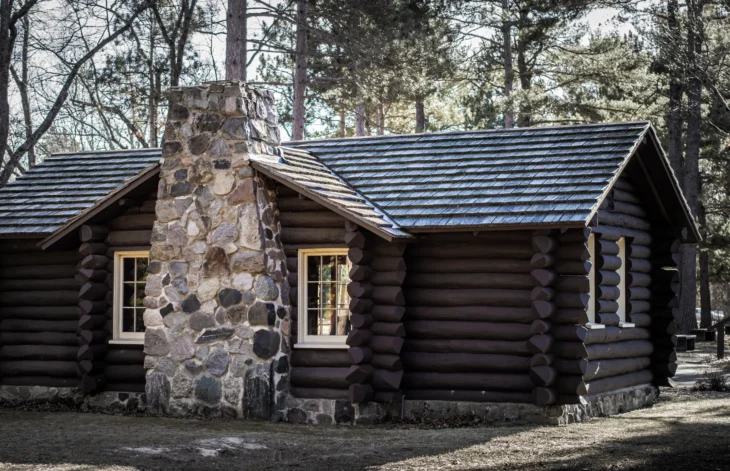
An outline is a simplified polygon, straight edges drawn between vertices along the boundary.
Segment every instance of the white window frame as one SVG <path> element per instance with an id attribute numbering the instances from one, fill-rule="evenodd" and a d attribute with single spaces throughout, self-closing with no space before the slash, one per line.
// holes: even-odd
<path id="1" fill-rule="evenodd" d="M 625 322 L 627 319 L 627 310 L 626 265 L 626 239 L 622 237 L 616 242 L 619 248 L 618 257 L 620 260 L 620 265 L 616 270 L 619 276 L 619 286 L 618 284 L 619 291 L 618 306 L 617 313 L 621 322 Z"/>
<path id="2" fill-rule="evenodd" d="M 589 301 L 587 309 L 587 315 L 589 324 L 592 323 L 596 323 L 596 306 L 597 302 L 596 297 L 596 274 L 595 241 L 595 235 L 591 233 L 588 239 L 588 248 L 591 264 L 588 275 L 589 281 Z"/>
<path id="3" fill-rule="evenodd" d="M 119 251 L 114 253 L 114 282 L 113 305 L 113 337 L 110 343 L 119 344 L 140 344 L 144 343 L 144 332 L 122 332 L 121 328 L 122 324 L 122 317 L 123 275 L 123 260 L 126 258 L 149 258 L 149 250 L 142 251 Z"/>
<path id="4" fill-rule="evenodd" d="M 298 250 L 298 280 L 297 278 L 298 298 L 297 320 L 298 330 L 297 342 L 294 346 L 298 348 L 349 349 L 346 343 L 347 335 L 328 335 L 324 336 L 312 335 L 307 334 L 308 302 L 307 286 L 308 278 L 308 256 L 339 255 L 347 255 L 349 249 L 343 248 L 307 248 Z"/>

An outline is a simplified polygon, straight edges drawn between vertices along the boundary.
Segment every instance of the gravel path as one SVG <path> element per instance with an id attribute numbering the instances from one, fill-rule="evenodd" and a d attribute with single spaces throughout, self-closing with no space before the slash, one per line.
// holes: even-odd
<path id="1" fill-rule="evenodd" d="M 589 470 L 680 469 L 717 470 L 730 468 L 730 393 L 700 393 L 679 390 L 663 393 L 663 399 L 653 408 L 565 427 L 481 427 L 441 429 L 399 425 L 378 428 L 362 427 L 313 427 L 238 421 L 207 421 L 97 415 L 71 412 L 32 412 L 0 409 L 0 469 L 25 470 L 97 470 L 170 469 L 180 470 L 239 469 L 355 470 L 359 469 L 420 471 L 433 469 L 470 470 L 514 469 L 523 470 L 584 469 Z"/>

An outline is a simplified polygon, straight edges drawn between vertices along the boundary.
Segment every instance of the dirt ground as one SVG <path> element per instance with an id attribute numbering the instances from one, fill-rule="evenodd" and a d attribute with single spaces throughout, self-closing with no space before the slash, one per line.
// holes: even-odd
<path id="1" fill-rule="evenodd" d="M 440 469 L 453 470 L 655 470 L 694 469 L 705 471 L 730 470 L 730 393 L 696 392 L 689 389 L 705 371 L 730 370 L 730 363 L 712 361 L 711 346 L 707 345 L 693 353 L 680 354 L 680 389 L 663 389 L 659 403 L 652 408 L 563 427 L 518 427 L 514 426 L 446 428 L 401 425 L 313 427 L 260 422 L 184 420 L 68 412 L 36 412 L 0 409 L 0 470 L 51 470 L 55 471 L 172 469 L 177 470 L 239 469 L 246 470 L 356 470 L 423 471 Z"/>
<path id="2" fill-rule="evenodd" d="M 666 470 L 675 469 L 730 470 L 730 393 L 698 393 L 682 389 L 663 393 L 663 398 L 655 407 L 566 427 L 480 427 L 443 429 L 393 425 L 385 427 L 313 427 L 238 421 L 205 421 L 116 416 L 68 412 L 36 412 L 0 410 L 0 470 L 125 470 L 168 469 L 337 470 L 499 470 L 506 469 L 529 470 Z"/>

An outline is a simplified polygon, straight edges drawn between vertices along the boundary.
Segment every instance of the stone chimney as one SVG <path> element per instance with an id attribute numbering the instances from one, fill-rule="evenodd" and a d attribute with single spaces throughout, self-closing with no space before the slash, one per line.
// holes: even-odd
<path id="1" fill-rule="evenodd" d="M 145 300 L 145 344 L 146 392 L 149 411 L 155 414 L 272 418 L 277 401 L 283 403 L 288 393 L 289 312 L 288 289 L 285 279 L 285 259 L 279 236 L 280 229 L 271 182 L 256 173 L 250 165 L 249 154 L 277 154 L 280 141 L 273 94 L 235 81 L 224 81 L 170 89 L 168 118 L 162 149 L 162 160 Z"/>

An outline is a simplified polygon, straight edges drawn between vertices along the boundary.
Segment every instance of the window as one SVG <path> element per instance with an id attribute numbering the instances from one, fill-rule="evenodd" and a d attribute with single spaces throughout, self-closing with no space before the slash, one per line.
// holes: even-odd
<path id="1" fill-rule="evenodd" d="M 113 340 L 120 342 L 131 342 L 138 343 L 144 340 L 145 327 L 143 322 L 145 289 L 149 259 L 149 252 L 145 251 L 116 252 L 114 259 L 114 272 Z"/>
<path id="2" fill-rule="evenodd" d="M 617 313 L 621 321 L 626 321 L 626 309 L 627 305 L 626 286 L 626 243 L 625 238 L 621 237 L 617 243 L 619 248 L 618 257 L 620 260 L 620 266 L 616 269 L 619 276 L 619 283 L 618 287 L 619 289 L 618 308 Z"/>
<path id="3" fill-rule="evenodd" d="M 349 274 L 351 266 L 346 249 L 300 249 L 299 253 L 298 300 L 299 311 L 298 322 L 298 347 L 335 348 L 346 348 L 346 339 L 350 329 L 350 313 L 349 308 L 350 298 L 347 292 L 347 285 L 350 281 Z"/>
<path id="4" fill-rule="evenodd" d="M 596 307 L 597 303 L 596 296 L 596 271 L 595 264 L 596 266 L 595 251 L 595 238 L 594 234 L 590 234 L 588 240 L 588 247 L 591 264 L 588 276 L 589 278 L 589 299 L 587 312 L 589 323 L 596 323 Z"/>

